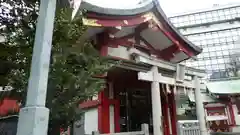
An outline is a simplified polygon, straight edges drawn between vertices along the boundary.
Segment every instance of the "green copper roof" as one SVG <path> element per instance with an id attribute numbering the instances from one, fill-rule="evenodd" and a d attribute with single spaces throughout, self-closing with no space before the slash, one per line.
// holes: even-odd
<path id="1" fill-rule="evenodd" d="M 232 80 L 220 81 L 208 82 L 207 85 L 208 90 L 212 93 L 217 94 L 240 94 L 240 79 L 236 80 Z"/>

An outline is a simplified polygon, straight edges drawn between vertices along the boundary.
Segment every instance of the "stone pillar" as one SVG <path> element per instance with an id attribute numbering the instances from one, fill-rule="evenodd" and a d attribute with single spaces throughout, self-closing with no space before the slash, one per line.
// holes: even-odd
<path id="1" fill-rule="evenodd" d="M 154 135 L 163 135 L 162 120 L 162 113 L 161 102 L 160 87 L 159 83 L 164 79 L 158 71 L 158 67 L 157 66 L 153 66 L 151 70 L 152 71 L 146 72 L 148 73 L 143 72 L 139 72 L 138 74 L 138 78 L 139 80 L 150 81 L 151 83 L 151 93 L 152 107 L 152 111 L 153 127 L 153 131 Z M 165 83 L 164 81 L 163 83 Z"/>
<path id="2" fill-rule="evenodd" d="M 158 76 L 158 68 L 155 66 L 153 66 L 152 71 L 153 76 L 153 80 L 151 84 L 151 93 L 152 105 L 152 109 L 153 125 L 153 131 L 154 135 L 163 135 L 162 122 L 162 112 L 161 107 L 160 88 L 158 80 L 157 82 Z"/>
<path id="3" fill-rule="evenodd" d="M 195 95 L 196 105 L 196 109 L 197 117 L 199 122 L 201 135 L 208 135 L 208 132 L 206 126 L 205 112 L 204 109 L 203 100 L 200 88 L 200 81 L 198 77 L 196 76 L 194 77 L 195 89 Z"/>
<path id="4" fill-rule="evenodd" d="M 29 79 L 27 95 L 27 99 L 25 107 L 20 110 L 18 125 L 17 131 L 17 135 L 47 135 L 48 125 L 49 113 L 49 109 L 45 107 L 46 98 L 47 92 L 48 76 L 50 59 L 51 53 L 52 39 L 53 29 L 55 14 L 56 4 L 56 0 L 41 0 L 40 4 L 40 8 L 35 38 L 30 75 Z"/>

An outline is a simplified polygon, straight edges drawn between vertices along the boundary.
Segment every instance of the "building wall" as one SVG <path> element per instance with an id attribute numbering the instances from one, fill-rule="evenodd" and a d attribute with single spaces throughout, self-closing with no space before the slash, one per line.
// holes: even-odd
<path id="1" fill-rule="evenodd" d="M 5 116 L 10 112 L 18 112 L 20 107 L 19 106 L 17 102 L 17 100 L 5 98 L 1 101 L 0 102 L 0 116 Z"/>
<path id="2" fill-rule="evenodd" d="M 195 12 L 190 13 L 172 17 L 169 18 L 172 23 L 177 27 L 182 34 L 195 44 L 203 48 L 203 52 L 197 56 L 198 60 L 199 61 L 189 60 L 185 62 L 187 66 L 189 66 L 201 69 L 206 69 L 209 75 L 208 78 L 223 78 L 229 76 L 225 73 L 231 68 L 232 56 L 236 50 L 240 50 L 240 46 L 237 46 L 236 43 L 240 36 L 240 4 L 237 5 L 221 8 L 212 9 L 207 11 Z"/>
<path id="3" fill-rule="evenodd" d="M 84 114 L 84 126 L 85 134 L 92 134 L 92 131 L 98 131 L 98 108 L 94 108 L 87 110 Z"/>

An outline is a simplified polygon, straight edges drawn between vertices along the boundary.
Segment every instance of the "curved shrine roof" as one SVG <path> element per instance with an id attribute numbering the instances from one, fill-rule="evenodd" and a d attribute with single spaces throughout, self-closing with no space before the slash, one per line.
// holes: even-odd
<path id="1" fill-rule="evenodd" d="M 108 41 L 108 44 L 133 44 L 150 52 L 150 54 L 154 53 L 156 55 L 160 58 L 170 62 L 177 63 L 195 56 L 201 53 L 202 49 L 196 46 L 182 35 L 169 21 L 165 14 L 161 8 L 157 0 L 135 0 L 129 3 L 125 3 L 122 1 L 102 0 L 101 2 L 97 2 L 94 0 L 85 0 L 81 6 L 83 8 L 87 10 L 87 14 L 83 19 L 83 24 L 89 26 L 88 31 L 83 35 L 82 39 L 88 38 L 92 38 L 101 33 L 108 33 L 108 39 L 104 39 L 104 42 Z M 123 4 L 128 4 L 126 6 Z"/>
<path id="2" fill-rule="evenodd" d="M 238 78 L 235 78 L 231 79 L 223 80 L 211 81 L 206 84 L 206 85 L 208 89 L 209 92 L 213 94 L 220 95 L 240 95 L 240 79 Z"/>
<path id="3" fill-rule="evenodd" d="M 93 0 L 83 0 L 82 7 L 90 11 L 95 12 L 100 14 L 113 15 L 126 15 L 126 16 L 130 15 L 134 15 L 149 11 L 150 10 L 154 7 L 152 0 L 128 0 L 126 3 L 126 0 L 103 0 L 99 1 Z"/>

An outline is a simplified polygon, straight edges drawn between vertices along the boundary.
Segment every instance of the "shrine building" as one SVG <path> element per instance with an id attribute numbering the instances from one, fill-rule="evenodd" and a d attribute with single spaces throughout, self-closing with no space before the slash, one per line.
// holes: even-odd
<path id="1" fill-rule="evenodd" d="M 85 0 L 82 5 L 87 12 L 83 18 L 83 24 L 89 27 L 81 38 L 82 41 L 91 40 L 102 56 L 107 57 L 114 61 L 121 61 L 121 63 L 108 71 L 108 73 L 102 78 L 106 80 L 106 87 L 96 97 L 92 97 L 92 99 L 82 103 L 79 106 L 84 112 L 83 120 L 76 125 L 83 124 L 82 134 L 92 134 L 93 131 L 97 131 L 101 134 L 141 131 L 141 124 L 145 123 L 149 125 L 149 130 L 150 134 L 167 135 L 177 135 L 177 112 L 176 99 L 178 91 L 195 90 L 197 108 L 200 127 L 203 133 L 207 133 L 205 115 L 200 89 L 206 89 L 205 85 L 200 83 L 200 80 L 206 76 L 205 71 L 196 69 L 179 64 L 182 61 L 192 58 L 201 53 L 202 49 L 194 45 L 180 34 L 169 21 L 157 1 L 148 0 L 139 3 L 134 6 L 128 5 L 128 8 L 122 8 L 120 2 L 115 3 L 119 3 L 119 7 L 109 7 L 103 4 L 106 0 L 101 3 Z"/>

